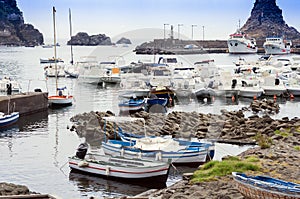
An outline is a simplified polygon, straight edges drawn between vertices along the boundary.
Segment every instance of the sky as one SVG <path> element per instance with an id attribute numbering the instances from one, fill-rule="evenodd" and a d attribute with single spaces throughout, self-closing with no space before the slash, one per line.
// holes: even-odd
<path id="1" fill-rule="evenodd" d="M 69 25 L 69 8 L 71 9 L 72 19 L 72 36 L 79 32 L 85 32 L 91 35 L 100 34 L 104 34 L 112 38 L 118 39 L 125 35 L 130 38 L 129 31 L 134 38 L 133 30 L 148 30 L 149 35 L 154 35 L 161 38 L 167 37 L 170 33 L 171 25 L 173 25 L 174 37 L 178 39 L 178 24 L 182 24 L 179 28 L 180 38 L 199 39 L 210 39 L 214 40 L 221 39 L 227 39 L 229 34 L 233 33 L 238 28 L 239 20 L 242 26 L 249 17 L 254 4 L 255 0 L 17 0 L 17 5 L 23 13 L 25 23 L 29 23 L 35 26 L 44 36 L 45 41 L 50 40 L 53 36 L 52 7 L 55 6 L 56 10 L 56 22 L 57 36 L 58 40 L 66 39 L 66 42 L 70 38 Z M 284 19 L 289 26 L 293 26 L 300 31 L 300 0 L 277 0 L 277 5 L 282 9 Z"/>

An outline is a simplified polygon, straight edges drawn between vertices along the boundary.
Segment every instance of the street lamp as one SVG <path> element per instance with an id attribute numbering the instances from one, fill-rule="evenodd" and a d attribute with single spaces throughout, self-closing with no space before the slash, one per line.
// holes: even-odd
<path id="1" fill-rule="evenodd" d="M 178 41 L 180 38 L 180 26 L 183 26 L 183 24 L 178 24 Z"/>
<path id="2" fill-rule="evenodd" d="M 205 26 L 202 26 L 203 32 L 203 42 L 204 40 L 204 30 Z"/>
<path id="3" fill-rule="evenodd" d="M 192 41 L 193 39 L 193 28 L 197 26 L 198 25 L 191 25 L 192 29 Z"/>
<path id="4" fill-rule="evenodd" d="M 164 24 L 164 41 L 166 39 L 165 32 L 165 27 L 170 24 Z"/>

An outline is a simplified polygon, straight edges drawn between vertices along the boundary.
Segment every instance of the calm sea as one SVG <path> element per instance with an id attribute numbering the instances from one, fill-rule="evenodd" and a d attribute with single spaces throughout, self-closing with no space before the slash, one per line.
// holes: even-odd
<path id="1" fill-rule="evenodd" d="M 70 173 L 67 163 L 68 156 L 73 155 L 77 147 L 84 139 L 78 137 L 76 133 L 68 130 L 71 125 L 70 118 L 76 114 L 93 111 L 105 111 L 110 110 L 118 114 L 117 102 L 118 98 L 118 88 L 113 87 L 104 89 L 95 85 L 82 84 L 75 79 L 59 78 L 58 84 L 69 88 L 75 99 L 74 105 L 67 108 L 52 110 L 20 118 L 17 124 L 11 128 L 0 132 L 0 151 L 1 155 L 0 168 L 0 182 L 7 182 L 26 185 L 30 190 L 41 193 L 47 193 L 64 198 L 86 198 L 91 195 L 96 197 L 111 196 L 135 195 L 147 190 L 144 186 L 133 185 L 75 173 Z M 39 58 L 48 58 L 53 56 L 53 49 L 44 49 L 40 47 L 31 48 L 19 47 L 0 47 L 0 77 L 9 76 L 21 82 L 23 92 L 30 91 L 39 88 L 52 94 L 55 92 L 55 79 L 45 79 L 43 66 L 39 62 Z M 74 56 L 76 61 L 85 56 L 96 56 L 98 61 L 108 61 L 111 56 L 122 55 L 127 63 L 154 59 L 154 56 L 138 56 L 131 52 L 133 47 L 117 47 L 105 46 L 103 47 L 74 47 Z M 171 110 L 186 111 L 195 111 L 205 113 L 215 113 L 219 114 L 221 109 L 237 110 L 250 104 L 251 100 L 240 100 L 235 103 L 218 98 L 213 104 L 198 103 L 194 101 L 184 105 L 177 105 Z M 223 54 L 206 54 L 202 55 L 188 55 L 178 57 L 185 62 L 192 63 L 213 58 L 216 64 L 222 67 L 232 67 L 232 62 L 237 60 L 238 56 Z M 295 100 L 293 101 L 280 101 L 281 105 L 280 113 L 272 117 L 279 118 L 287 116 L 291 118 L 300 115 L 299 108 L 300 104 Z M 247 148 L 222 144 L 217 144 L 215 160 L 225 155 L 234 155 Z M 168 186 L 179 180 L 182 172 L 190 172 L 192 168 L 178 167 L 176 171 L 172 171 L 167 183 Z M 58 56 L 67 62 L 70 60 L 70 51 L 68 46 L 57 47 Z M 257 60 L 260 55 L 248 55 L 243 57 L 247 60 Z M 98 146 L 93 146 L 95 151 L 100 148 L 100 142 Z"/>

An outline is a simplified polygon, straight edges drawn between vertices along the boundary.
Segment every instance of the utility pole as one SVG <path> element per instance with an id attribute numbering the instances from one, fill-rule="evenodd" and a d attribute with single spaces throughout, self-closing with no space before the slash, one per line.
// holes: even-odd
<path id="1" fill-rule="evenodd" d="M 193 28 L 198 26 L 196 25 L 191 25 L 192 29 L 192 41 L 193 39 Z"/>
<path id="2" fill-rule="evenodd" d="M 202 26 L 203 30 L 203 42 L 204 40 L 204 30 L 205 26 Z"/>

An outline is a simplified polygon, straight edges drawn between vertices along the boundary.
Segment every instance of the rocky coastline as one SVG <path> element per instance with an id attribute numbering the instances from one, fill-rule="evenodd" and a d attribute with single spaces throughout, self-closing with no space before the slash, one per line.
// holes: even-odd
<path id="1" fill-rule="evenodd" d="M 273 119 L 272 116 L 279 112 L 280 108 L 278 104 L 272 100 L 263 100 L 254 100 L 248 107 L 244 107 L 237 111 L 232 111 L 222 110 L 220 114 L 206 114 L 194 112 L 172 112 L 168 114 L 157 114 L 142 112 L 134 113 L 132 117 L 142 118 L 145 120 L 147 135 L 171 135 L 175 137 L 207 139 L 218 141 L 229 141 L 245 143 L 254 143 L 257 145 L 237 156 L 242 159 L 254 156 L 260 159 L 258 163 L 262 169 L 258 173 L 268 175 L 289 181 L 300 183 L 300 118 L 289 118 Z M 184 176 L 182 180 L 169 187 L 159 190 L 151 190 L 133 197 L 122 197 L 125 198 L 159 198 L 164 199 L 187 198 L 228 198 L 241 199 L 245 198 L 236 188 L 233 180 L 230 175 L 219 177 L 213 181 L 197 183 L 191 183 L 190 179 L 192 174 Z M 106 125 L 107 131 L 103 132 L 104 121 L 103 117 L 115 116 L 115 114 L 109 111 L 105 112 L 96 112 L 93 111 L 76 115 L 70 119 L 74 125 L 69 128 L 71 132 L 76 132 L 79 137 L 85 137 L 87 142 L 92 146 L 98 146 L 103 139 L 105 132 L 107 137 L 114 138 L 114 133 L 115 125 L 108 122 Z M 15 185 L 3 183 L 0 186 L 0 195 L 25 194 L 31 193 L 27 188 L 21 185 L 16 188 L 10 188 Z M 137 134 L 143 134 L 143 128 L 144 122 L 140 120 L 129 123 L 117 124 L 125 130 Z"/>
<path id="2" fill-rule="evenodd" d="M 256 147 L 250 149 L 240 154 L 239 158 L 244 159 L 250 156 L 256 156 L 259 160 L 258 164 L 262 167 L 261 174 L 268 175 L 289 181 L 300 183 L 300 170 L 299 166 L 300 162 L 300 118 L 289 118 L 273 119 L 271 116 L 279 112 L 280 108 L 278 104 L 272 100 L 267 100 L 256 100 L 251 103 L 249 107 L 245 107 L 237 111 L 232 111 L 222 110 L 220 114 L 205 114 L 193 112 L 189 113 L 185 112 L 172 112 L 166 115 L 162 114 L 151 114 L 144 112 L 140 112 L 131 116 L 144 119 L 146 124 L 146 130 L 148 135 L 171 135 L 175 137 L 207 139 L 232 142 L 251 143 L 255 143 Z M 166 199 L 185 198 L 245 198 L 235 187 L 234 181 L 230 175 L 224 177 L 220 177 L 213 181 L 192 184 L 188 177 L 177 183 L 171 186 L 161 190 L 152 190 L 136 196 L 136 198 L 162 198 Z M 74 131 L 81 137 L 85 137 L 87 142 L 92 145 L 98 143 L 102 140 L 105 133 L 107 137 L 114 138 L 114 124 L 106 123 L 107 131 L 103 132 L 104 120 L 101 118 L 114 115 L 111 111 L 105 112 L 93 112 L 80 114 L 70 118 L 74 125 L 69 130 Z M 126 131 L 138 134 L 143 134 L 142 121 L 138 120 L 129 124 L 119 124 Z M 251 113 L 248 117 L 244 115 Z"/>

